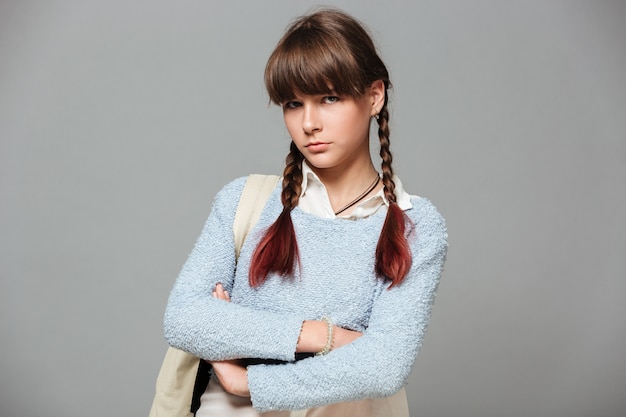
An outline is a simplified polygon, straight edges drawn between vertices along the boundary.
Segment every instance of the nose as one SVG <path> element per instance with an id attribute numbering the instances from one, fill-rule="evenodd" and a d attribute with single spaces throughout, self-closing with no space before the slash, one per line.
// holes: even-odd
<path id="1" fill-rule="evenodd" d="M 319 115 L 315 106 L 309 105 L 304 106 L 302 125 L 303 131 L 307 134 L 312 134 L 318 132 L 322 130 L 322 125 L 320 120 Z"/>

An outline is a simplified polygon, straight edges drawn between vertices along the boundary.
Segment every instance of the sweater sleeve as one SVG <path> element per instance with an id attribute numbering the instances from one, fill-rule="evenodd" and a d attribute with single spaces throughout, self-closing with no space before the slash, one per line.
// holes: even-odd
<path id="1" fill-rule="evenodd" d="M 164 332 L 167 342 L 174 347 L 208 360 L 220 360 L 246 357 L 276 359 L 288 361 L 294 360 L 297 341 L 304 318 L 296 315 L 288 316 L 254 309 L 212 298 L 212 291 L 217 283 L 222 283 L 227 290 L 232 288 L 236 264 L 233 224 L 238 202 L 246 179 L 240 178 L 227 185 L 216 195 L 211 212 L 193 249 L 182 269 L 170 294 L 164 318 Z"/>
<path id="2" fill-rule="evenodd" d="M 256 365 L 248 367 L 249 386 L 254 407 L 260 411 L 310 408 L 332 403 L 389 396 L 401 389 L 405 384 L 422 342 L 430 317 L 436 291 L 447 250 L 447 236 L 444 220 L 428 200 L 421 199 L 414 209 L 419 212 L 411 217 L 415 223 L 415 235 L 411 244 L 413 259 L 410 273 L 401 284 L 382 292 L 374 304 L 368 328 L 361 337 L 352 343 L 332 351 L 328 355 L 310 358 L 294 363 L 275 365 Z"/>

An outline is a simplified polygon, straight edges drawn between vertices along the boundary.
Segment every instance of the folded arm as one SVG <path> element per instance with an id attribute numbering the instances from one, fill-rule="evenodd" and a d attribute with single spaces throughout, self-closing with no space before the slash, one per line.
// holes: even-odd
<path id="1" fill-rule="evenodd" d="M 232 288 L 236 264 L 234 241 L 232 227 L 239 197 L 245 183 L 244 177 L 227 185 L 217 194 L 210 214 L 192 252 L 185 263 L 170 294 L 164 320 L 164 331 L 167 342 L 172 346 L 208 360 L 221 360 L 246 357 L 274 359 L 289 361 L 295 358 L 296 345 L 305 317 L 297 314 L 286 315 L 228 303 L 212 297 L 212 291 L 217 283 L 223 283 L 226 289 Z"/>
<path id="2" fill-rule="evenodd" d="M 383 291 L 374 304 L 368 328 L 360 338 L 324 356 L 319 356 L 292 363 L 277 365 L 254 365 L 248 367 L 247 377 L 253 405 L 260 411 L 309 408 L 333 403 L 388 396 L 394 394 L 404 386 L 422 342 L 430 317 L 435 294 L 447 249 L 447 236 L 443 220 L 430 204 L 421 204 L 418 209 L 424 212 L 416 218 L 416 240 L 412 243 L 413 261 L 410 273 L 400 285 Z"/>
<path id="3" fill-rule="evenodd" d="M 240 396 L 249 397 L 248 379 L 245 365 L 240 360 L 234 359 L 233 360 L 217 361 L 211 361 L 213 369 L 223 388 L 229 393 Z M 314 353 L 321 351 L 325 346 L 328 340 L 328 328 L 326 323 L 322 321 L 306 320 L 302 326 L 296 350 L 297 352 Z M 337 326 L 333 326 L 332 348 L 338 348 L 352 342 L 363 335 L 361 332 L 344 329 Z M 221 283 L 218 283 L 212 293 L 213 297 L 230 303 L 230 296 Z"/>

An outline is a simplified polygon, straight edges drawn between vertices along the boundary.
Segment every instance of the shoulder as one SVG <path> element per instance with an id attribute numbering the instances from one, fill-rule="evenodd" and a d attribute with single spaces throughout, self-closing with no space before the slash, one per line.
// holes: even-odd
<path id="1" fill-rule="evenodd" d="M 216 199 L 228 198 L 232 196 L 239 197 L 246 183 L 248 176 L 243 176 L 230 181 L 226 184 L 220 189 L 216 195 Z"/>
<path id="2" fill-rule="evenodd" d="M 439 246 L 447 248 L 447 241 L 448 237 L 446 223 L 444 218 L 431 200 L 423 197 L 411 196 L 411 208 L 405 211 L 407 215 L 412 222 L 418 237 L 418 240 L 429 245 Z"/>
<path id="3" fill-rule="evenodd" d="M 247 180 L 247 175 L 233 180 L 224 185 L 215 195 L 213 199 L 212 210 L 215 211 L 232 211 L 236 208 L 243 189 Z"/>
<path id="4" fill-rule="evenodd" d="M 427 220 L 425 221 L 446 222 L 433 202 L 427 198 L 414 195 L 410 195 L 411 208 L 405 211 L 408 216 L 413 220 L 420 221 Z"/>
<path id="5" fill-rule="evenodd" d="M 271 186 L 274 193 L 279 185 L 280 181 L 278 181 L 279 177 L 274 175 L 268 175 L 253 174 L 237 178 L 231 181 L 222 187 L 215 196 L 213 204 L 214 208 L 222 208 L 226 210 L 231 210 L 236 209 L 241 199 L 247 184 L 251 185 L 247 189 L 248 200 L 256 198 L 261 193 L 260 189 L 264 187 Z"/>
<path id="6" fill-rule="evenodd" d="M 228 198 L 233 196 L 238 197 L 242 194 L 244 188 L 249 181 L 255 186 L 260 186 L 266 183 L 273 185 L 278 185 L 280 177 L 275 175 L 255 174 L 251 174 L 249 175 L 240 177 L 233 180 L 223 186 L 217 194 L 215 198 Z"/>

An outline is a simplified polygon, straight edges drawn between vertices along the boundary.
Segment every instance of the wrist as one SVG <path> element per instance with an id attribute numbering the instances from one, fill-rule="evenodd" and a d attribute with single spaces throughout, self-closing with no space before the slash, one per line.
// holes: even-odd
<path id="1" fill-rule="evenodd" d="M 326 325 L 326 341 L 324 347 L 320 351 L 316 352 L 315 356 L 320 356 L 328 354 L 333 348 L 334 342 L 334 326 L 332 322 L 329 318 L 325 317 L 321 319 Z"/>
<path id="2" fill-rule="evenodd" d="M 227 360 L 225 361 L 221 361 L 211 362 L 214 372 L 224 391 L 237 396 L 246 397 L 250 396 L 248 384 L 248 379 L 247 368 L 243 366 L 236 360 Z"/>
<path id="3" fill-rule="evenodd" d="M 296 347 L 296 352 L 301 353 L 317 353 L 323 350 L 327 343 L 328 337 L 328 326 L 326 322 L 318 320 L 305 320 L 302 325 L 300 335 Z"/>

